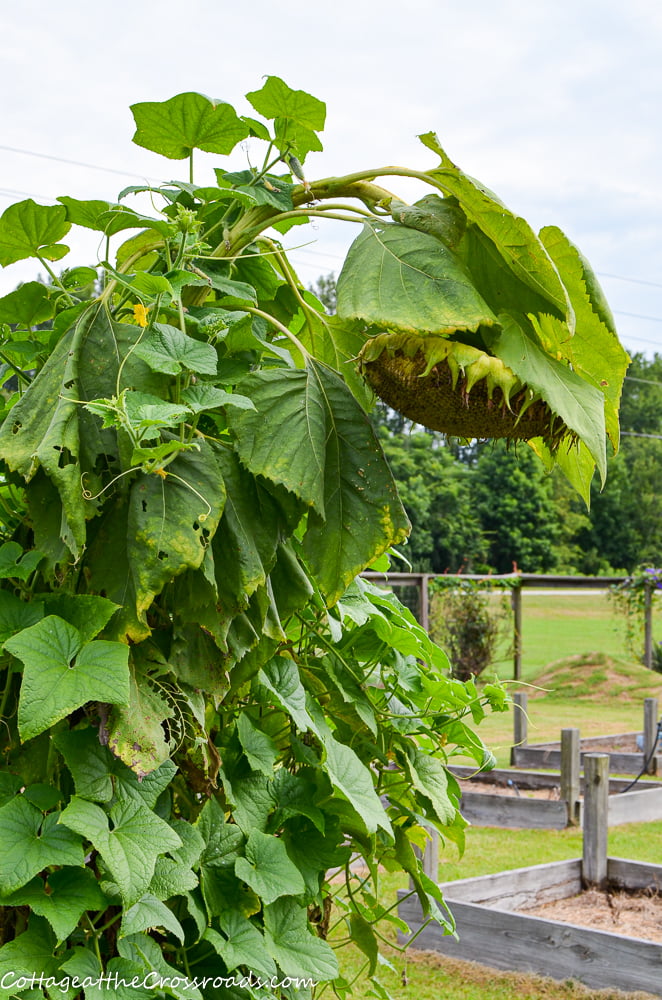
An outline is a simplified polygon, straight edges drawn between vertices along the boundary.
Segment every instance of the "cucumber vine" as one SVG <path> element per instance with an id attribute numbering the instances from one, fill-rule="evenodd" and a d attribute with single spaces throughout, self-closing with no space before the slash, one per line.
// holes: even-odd
<path id="1" fill-rule="evenodd" d="M 488 708 L 504 709 L 504 692 L 451 678 L 446 656 L 394 597 L 358 576 L 405 540 L 410 527 L 367 412 L 374 398 L 368 385 L 381 358 L 419 358 L 412 394 L 452 356 L 461 407 L 484 382 L 496 432 L 501 411 L 535 404 L 554 429 L 529 442 L 546 464 L 558 463 L 584 494 L 595 463 L 604 474 L 607 439 L 617 446 L 617 407 L 625 360 L 589 266 L 558 230 L 536 234 L 449 161 L 433 135 L 421 137 L 433 156 L 428 172 L 390 166 L 315 180 L 306 166 L 307 153 L 321 149 L 325 104 L 270 77 L 249 96 L 250 116 L 194 92 L 133 107 L 137 143 L 169 159 L 189 161 L 187 180 L 127 188 L 115 203 L 63 196 L 52 206 L 20 201 L 0 217 L 0 266 L 31 257 L 48 269 L 52 283 L 28 282 L 0 300 L 3 389 L 0 504 L 0 747 L 0 1000 L 28 990 L 93 999 L 108 977 L 182 1000 L 223 995 L 234 1000 L 351 995 L 353 982 L 343 972 L 343 942 L 358 946 L 375 996 L 388 996 L 377 975 L 384 924 L 401 928 L 393 906 L 378 899 L 379 870 L 405 870 L 428 918 L 453 927 L 436 884 L 425 876 L 418 854 L 430 825 L 462 849 L 464 825 L 449 761 L 457 754 L 489 767 L 493 758 L 473 730 Z M 298 278 L 282 241 L 292 226 L 314 218 L 336 218 L 361 226 L 338 283 L 338 316 L 331 316 Z M 72 225 L 99 232 L 103 259 L 56 274 Z M 411 207 L 381 184 L 415 177 L 428 193 Z M 226 158 L 245 140 L 259 166 L 230 170 Z M 195 149 L 216 155 L 214 176 L 204 176 Z M 127 206 L 134 194 L 150 201 L 149 213 Z"/>

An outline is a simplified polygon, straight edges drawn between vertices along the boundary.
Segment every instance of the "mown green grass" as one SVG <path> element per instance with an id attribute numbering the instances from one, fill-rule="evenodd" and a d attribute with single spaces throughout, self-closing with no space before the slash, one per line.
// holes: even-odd
<path id="1" fill-rule="evenodd" d="M 602 652 L 614 657 L 631 658 L 627 643 L 627 629 L 625 620 L 605 593 L 578 589 L 574 594 L 547 592 L 543 594 L 525 587 L 522 593 L 522 644 L 524 680 L 533 681 L 549 663 L 574 655 L 591 652 Z M 504 678 L 513 678 L 513 668 L 511 648 L 512 637 L 509 625 L 506 635 L 500 645 L 495 666 L 499 675 Z M 662 640 L 662 599 L 654 603 L 653 634 L 658 640 Z"/>

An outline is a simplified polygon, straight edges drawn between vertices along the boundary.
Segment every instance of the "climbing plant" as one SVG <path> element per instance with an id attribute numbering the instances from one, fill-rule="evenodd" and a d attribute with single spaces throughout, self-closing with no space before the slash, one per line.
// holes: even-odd
<path id="1" fill-rule="evenodd" d="M 303 166 L 325 123 L 324 103 L 272 76 L 247 96 L 256 118 L 195 93 L 133 106 L 137 143 L 170 160 L 188 160 L 188 179 L 124 190 L 116 203 L 62 196 L 54 206 L 22 200 L 0 217 L 0 265 L 32 258 L 50 275 L 50 283 L 28 282 L 0 300 L 3 372 L 0 594 L 2 769 L 0 776 L 0 998 L 33 989 L 71 996 L 139 996 L 275 998 L 350 992 L 337 958 L 337 946 L 351 939 L 363 953 L 376 996 L 381 923 L 398 920 L 377 896 L 378 867 L 408 871 L 426 914 L 450 927 L 452 920 L 413 850 L 425 843 L 424 822 L 462 846 L 457 786 L 445 765 L 457 753 L 488 767 L 492 757 L 472 730 L 488 706 L 504 708 L 503 691 L 450 679 L 446 657 L 395 598 L 356 575 L 403 541 L 409 528 L 388 467 L 365 413 L 383 359 L 419 366 L 430 402 L 430 379 L 456 392 L 460 417 L 474 396 L 517 437 L 532 410 L 533 447 L 548 463 L 559 461 L 584 492 L 594 463 L 605 472 L 605 430 L 616 443 L 616 406 L 625 362 L 597 286 L 580 254 L 556 229 L 537 237 L 488 192 L 453 165 L 432 135 L 421 137 L 433 156 L 429 172 L 387 167 L 312 181 Z M 322 216 L 363 224 L 340 276 L 335 317 L 297 279 L 281 239 L 294 224 Z M 61 270 L 69 231 L 78 225 L 99 234 L 100 261 Z M 383 175 L 416 177 L 432 191 L 410 207 L 376 182 Z M 231 169 L 224 157 L 247 141 L 254 165 Z M 218 155 L 213 176 L 198 177 L 198 150 Z M 148 212 L 129 207 L 133 195 L 147 196 Z"/>

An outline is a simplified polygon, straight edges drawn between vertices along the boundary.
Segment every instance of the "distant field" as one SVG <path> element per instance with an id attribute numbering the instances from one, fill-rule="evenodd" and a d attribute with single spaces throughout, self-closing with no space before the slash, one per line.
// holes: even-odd
<path id="1" fill-rule="evenodd" d="M 570 596 L 565 590 L 560 594 L 549 591 L 543 593 L 524 589 L 522 595 L 523 678 L 532 682 L 551 662 L 571 656 L 591 652 L 600 652 L 611 656 L 630 659 L 626 644 L 625 620 L 618 614 L 607 595 L 579 589 Z M 502 644 L 496 667 L 500 677 L 510 679 L 513 675 L 512 652 L 507 648 L 513 639 L 511 635 Z M 654 638 L 662 641 L 662 602 L 657 600 L 654 609 Z"/>

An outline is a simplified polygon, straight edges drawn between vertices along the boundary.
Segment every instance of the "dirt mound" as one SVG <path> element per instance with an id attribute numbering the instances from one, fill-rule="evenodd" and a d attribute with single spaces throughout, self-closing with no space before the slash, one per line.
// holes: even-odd
<path id="1" fill-rule="evenodd" d="M 611 657 L 604 653 L 590 652 L 565 658 L 551 663 L 535 681 L 536 687 L 544 690 L 529 690 L 529 697 L 548 697 L 577 698 L 599 702 L 608 700 L 639 701 L 646 697 L 662 697 L 662 675 L 630 661 Z"/>

